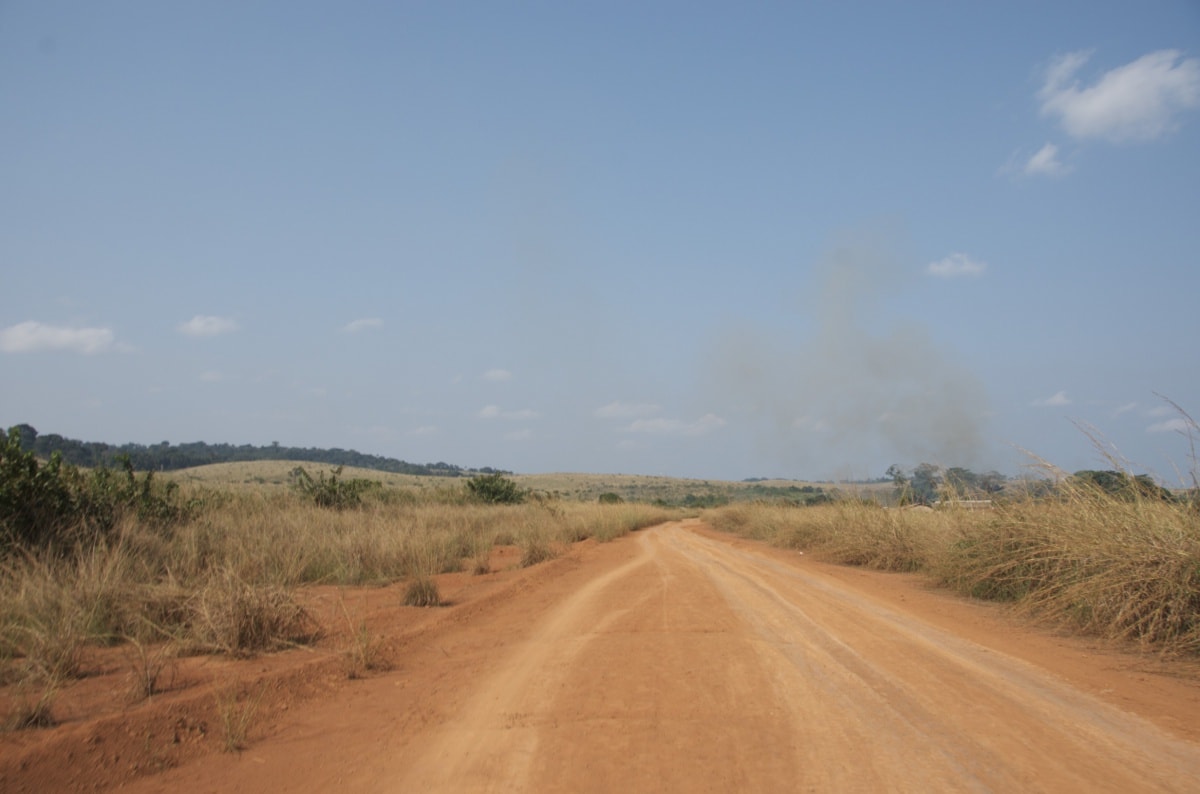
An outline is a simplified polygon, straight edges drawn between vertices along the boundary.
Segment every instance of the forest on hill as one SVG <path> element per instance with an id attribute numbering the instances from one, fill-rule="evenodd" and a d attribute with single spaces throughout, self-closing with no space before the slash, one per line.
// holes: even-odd
<path id="1" fill-rule="evenodd" d="M 57 434 L 41 434 L 29 424 L 21 424 L 14 427 L 20 436 L 21 448 L 45 459 L 58 452 L 65 463 L 84 467 L 114 466 L 127 457 L 136 470 L 151 471 L 170 471 L 217 463 L 283 460 L 362 468 L 400 474 L 453 477 L 468 476 L 477 474 L 508 473 L 488 467 L 469 469 L 443 462 L 421 464 L 339 448 L 325 449 L 281 446 L 278 442 L 265 446 L 196 442 L 173 444 L 167 441 L 151 445 L 128 443 L 120 445 L 71 439 Z"/>

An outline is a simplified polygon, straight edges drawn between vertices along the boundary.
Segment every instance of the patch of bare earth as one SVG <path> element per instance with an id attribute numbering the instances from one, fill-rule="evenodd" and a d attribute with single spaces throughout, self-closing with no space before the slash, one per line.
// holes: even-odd
<path id="1" fill-rule="evenodd" d="M 933 791 L 1194 791 L 1200 776 L 1200 691 L 1194 671 L 1025 627 L 995 606 L 971 603 L 928 588 L 914 577 L 823 565 L 801 555 L 714 533 L 695 521 L 659 526 L 608 544 L 580 543 L 565 557 L 525 570 L 496 559 L 493 574 L 438 577 L 449 606 L 427 610 L 401 607 L 402 588 L 309 591 L 307 602 L 330 632 L 317 646 L 244 661 L 181 659 L 173 687 L 146 703 L 122 704 L 120 648 L 99 653 L 92 675 L 59 695 L 60 727 L 0 736 L 0 790 L 250 791 Z M 223 753 L 214 695 L 222 687 L 258 698 L 242 752 Z M 343 653 L 364 618 L 369 631 L 383 636 L 391 669 L 349 680 Z"/>

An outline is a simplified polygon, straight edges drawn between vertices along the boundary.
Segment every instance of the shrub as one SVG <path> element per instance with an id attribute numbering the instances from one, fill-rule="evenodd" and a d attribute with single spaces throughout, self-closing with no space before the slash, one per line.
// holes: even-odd
<path id="1" fill-rule="evenodd" d="M 468 490 L 472 497 L 478 501 L 493 504 L 519 504 L 525 501 L 528 493 L 519 487 L 516 482 L 500 473 L 473 476 L 467 483 Z"/>
<path id="2" fill-rule="evenodd" d="M 0 447 L 0 550 L 8 551 L 15 547 L 35 547 L 48 545 L 61 540 L 77 521 L 78 509 L 68 478 L 70 467 L 64 467 L 60 455 L 54 454 L 46 465 L 40 465 L 32 452 L 22 451 L 19 429 L 11 428 Z"/>
<path id="3" fill-rule="evenodd" d="M 319 506 L 340 510 L 360 506 L 362 502 L 362 494 L 370 489 L 379 487 L 379 483 L 359 478 L 344 480 L 341 476 L 344 467 L 340 466 L 332 470 L 327 480 L 323 472 L 319 472 L 316 480 L 302 467 L 296 467 L 291 473 L 295 489 Z"/>
<path id="4" fill-rule="evenodd" d="M 598 500 L 599 504 L 620 504 L 624 502 L 623 498 L 618 494 L 611 492 L 600 493 Z"/>
<path id="5" fill-rule="evenodd" d="M 40 464 L 32 451 L 22 450 L 19 428 L 11 428 L 0 446 L 0 554 L 16 549 L 55 549 L 63 554 L 79 543 L 90 544 L 108 537 L 124 515 L 134 515 L 145 525 L 160 527 L 179 522 L 194 505 L 180 506 L 177 496 L 177 485 L 172 482 L 159 486 L 149 471 L 139 480 L 128 457 L 121 459 L 122 471 L 99 467 L 86 474 L 64 462 L 57 452 L 45 464 Z"/>

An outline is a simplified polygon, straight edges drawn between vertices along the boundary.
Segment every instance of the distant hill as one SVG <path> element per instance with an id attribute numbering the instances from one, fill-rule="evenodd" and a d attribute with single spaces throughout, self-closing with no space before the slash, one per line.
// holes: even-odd
<path id="1" fill-rule="evenodd" d="M 392 473 L 429 476 L 457 477 L 500 472 L 491 468 L 469 469 L 443 462 L 420 464 L 338 448 L 328 449 L 287 447 L 274 443 L 268 446 L 209 444 L 204 442 L 146 445 L 130 443 L 116 446 L 100 442 L 86 442 L 53 434 L 41 434 L 27 423 L 14 427 L 20 435 L 22 448 L 45 458 L 56 452 L 60 453 L 65 462 L 84 467 L 113 466 L 126 456 L 137 470 L 169 471 L 221 463 L 286 460 L 362 468 Z"/>

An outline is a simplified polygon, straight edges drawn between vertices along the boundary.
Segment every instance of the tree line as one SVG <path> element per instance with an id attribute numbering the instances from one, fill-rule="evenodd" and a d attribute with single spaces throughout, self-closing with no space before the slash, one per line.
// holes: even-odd
<path id="1" fill-rule="evenodd" d="M 401 474 L 452 477 L 471 476 L 477 474 L 508 473 L 488 467 L 469 469 L 443 462 L 420 464 L 410 463 L 402 460 L 337 448 L 327 449 L 280 446 L 278 441 L 266 446 L 219 444 L 200 442 L 173 444 L 167 441 L 151 445 L 128 443 L 119 445 L 70 439 L 57 434 L 41 434 L 29 424 L 20 424 L 8 430 L 17 432 L 22 449 L 46 460 L 57 452 L 65 463 L 82 467 L 122 467 L 126 460 L 138 471 L 168 471 L 218 463 L 281 460 L 354 467 Z"/>
<path id="2" fill-rule="evenodd" d="M 987 500 L 1001 494 L 1005 489 L 1008 478 L 996 471 L 980 473 L 961 467 L 944 468 L 930 463 L 921 463 L 910 470 L 894 464 L 886 470 L 886 477 L 894 483 L 896 499 L 902 504 L 933 504 L 945 495 L 955 498 Z M 1120 498 L 1151 498 L 1166 501 L 1174 501 L 1185 498 L 1194 502 L 1195 494 L 1176 495 L 1156 482 L 1147 474 L 1133 475 L 1122 471 L 1106 470 L 1082 470 L 1074 473 L 1066 480 L 1073 486 L 1086 486 Z M 1023 491 L 1036 495 L 1046 495 L 1054 492 L 1056 484 L 1048 480 L 1022 480 Z"/>

